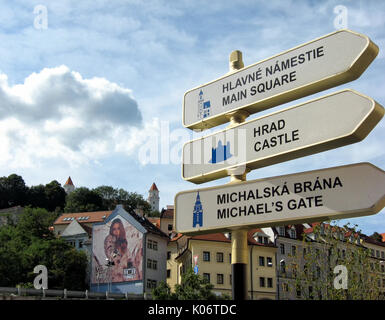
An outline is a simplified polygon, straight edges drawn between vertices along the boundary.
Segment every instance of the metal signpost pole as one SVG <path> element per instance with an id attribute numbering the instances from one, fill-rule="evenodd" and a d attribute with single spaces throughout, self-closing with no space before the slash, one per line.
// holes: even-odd
<path id="1" fill-rule="evenodd" d="M 247 247 L 247 229 L 240 229 L 231 231 L 231 242 L 232 252 L 231 256 L 232 274 L 232 298 L 235 300 L 247 300 L 247 266 L 248 262 Z M 241 52 L 237 50 L 230 53 L 230 72 L 232 72 L 243 68 L 244 66 Z M 241 123 L 244 122 L 248 114 L 244 112 L 234 112 L 229 114 L 230 122 L 229 128 Z M 240 174 L 229 171 L 230 179 L 229 184 L 234 184 L 246 181 L 246 171 Z"/>

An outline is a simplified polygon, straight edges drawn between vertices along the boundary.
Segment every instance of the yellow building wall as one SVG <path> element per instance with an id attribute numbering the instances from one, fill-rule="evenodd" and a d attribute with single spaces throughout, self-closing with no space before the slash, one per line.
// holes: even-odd
<path id="1" fill-rule="evenodd" d="M 204 273 L 210 273 L 210 281 L 214 286 L 213 291 L 219 294 L 226 294 L 231 296 L 231 292 L 232 286 L 230 281 L 231 269 L 231 262 L 230 258 L 231 250 L 231 244 L 224 242 L 194 240 L 190 240 L 189 245 L 192 258 L 198 254 L 198 263 L 199 275 L 203 276 Z M 276 247 L 253 246 L 248 246 L 249 258 L 249 263 L 247 269 L 247 280 L 249 296 L 250 299 L 275 299 L 276 291 L 276 263 L 275 259 Z M 204 250 L 210 252 L 210 261 L 203 261 L 203 254 Z M 265 267 L 259 267 L 259 256 L 265 257 Z M 271 257 L 273 263 L 271 267 L 267 267 L 266 257 Z M 217 262 L 217 253 L 223 253 L 223 262 Z M 223 284 L 218 283 L 217 274 L 223 274 Z M 261 287 L 259 277 L 265 277 L 265 287 Z M 272 278 L 272 288 L 267 287 L 268 278 Z M 250 259 L 250 250 L 252 250 L 252 262 Z M 251 276 L 254 282 L 251 285 Z M 252 267 L 252 276 L 251 270 Z"/>

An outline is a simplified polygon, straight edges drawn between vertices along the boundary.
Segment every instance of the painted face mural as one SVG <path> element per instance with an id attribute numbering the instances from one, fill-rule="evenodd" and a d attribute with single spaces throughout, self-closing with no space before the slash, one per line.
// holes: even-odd
<path id="1" fill-rule="evenodd" d="M 114 219 L 105 225 L 94 226 L 93 253 L 92 283 L 106 283 L 111 282 L 115 283 L 142 280 L 142 262 L 143 258 L 142 241 L 142 234 L 136 228 L 131 225 L 124 219 L 118 216 Z M 107 266 L 108 259 L 110 262 L 110 266 Z"/>

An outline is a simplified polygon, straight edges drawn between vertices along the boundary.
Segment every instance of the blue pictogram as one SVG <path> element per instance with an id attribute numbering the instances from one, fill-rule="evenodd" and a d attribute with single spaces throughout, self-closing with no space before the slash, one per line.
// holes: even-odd
<path id="1" fill-rule="evenodd" d="M 205 101 L 203 97 L 203 92 L 201 89 L 199 93 L 198 106 L 198 118 L 201 119 L 205 118 L 210 116 L 210 113 L 211 105 L 209 100 Z"/>
<path id="2" fill-rule="evenodd" d="M 199 191 L 197 194 L 196 201 L 194 205 L 193 216 L 193 227 L 196 227 L 198 224 L 201 228 L 203 225 L 203 212 L 202 205 L 200 200 Z"/>
<path id="3" fill-rule="evenodd" d="M 209 159 L 209 163 L 216 164 L 214 163 L 222 162 L 232 157 L 232 154 L 230 152 L 230 142 L 227 142 L 226 146 L 225 144 L 224 146 L 220 140 L 219 139 L 218 145 L 216 148 L 212 148 L 212 156 L 210 160 Z"/>

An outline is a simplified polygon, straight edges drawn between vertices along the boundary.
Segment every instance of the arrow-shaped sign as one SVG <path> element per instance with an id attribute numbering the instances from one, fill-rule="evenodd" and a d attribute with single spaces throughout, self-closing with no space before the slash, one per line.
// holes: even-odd
<path id="1" fill-rule="evenodd" d="M 248 121 L 239 125 L 186 143 L 183 148 L 182 161 L 182 177 L 186 180 L 196 183 L 201 183 L 227 176 L 229 169 L 236 167 L 244 173 L 246 168 L 251 170 L 343 146 L 363 140 L 376 125 L 384 115 L 384 108 L 370 98 L 350 89 L 346 89 L 283 110 L 263 117 Z"/>
<path id="2" fill-rule="evenodd" d="M 243 110 L 250 114 L 263 110 L 357 79 L 377 56 L 379 49 L 367 36 L 347 30 L 340 30 L 294 48 L 225 76 L 186 92 L 184 96 L 183 107 L 183 126 L 192 129 L 206 129 L 229 121 L 229 113 L 239 110 Z"/>
<path id="3" fill-rule="evenodd" d="M 177 232 L 185 234 L 193 234 L 217 232 L 224 232 L 236 228 L 244 228 L 273 226 L 320 221 L 369 215 L 379 212 L 385 205 L 385 172 L 369 163 L 359 163 L 350 165 L 281 176 L 201 189 L 181 192 L 175 196 L 175 209 L 174 222 Z"/>

